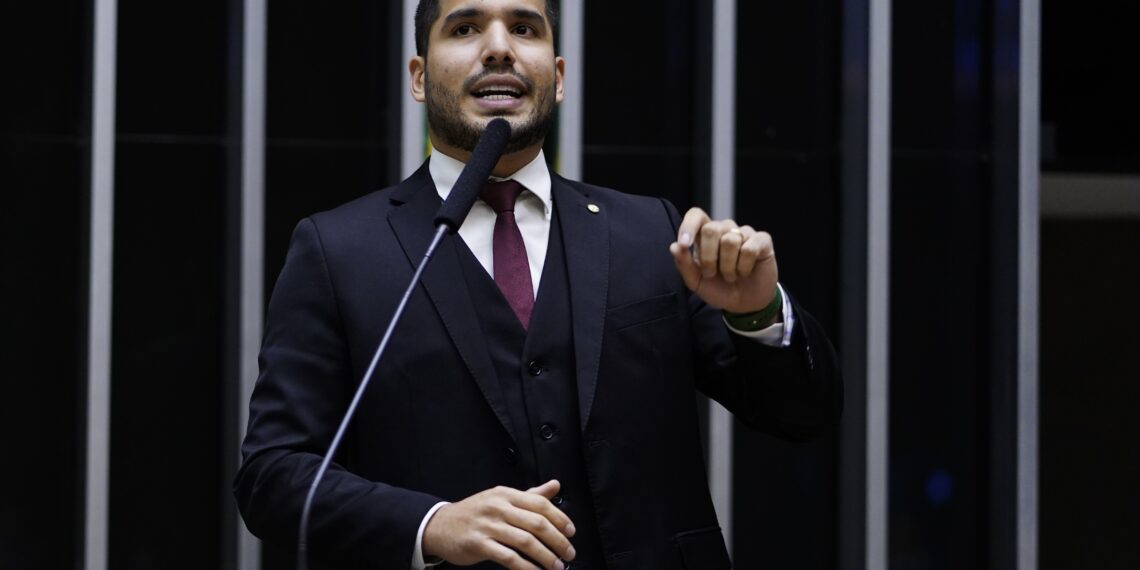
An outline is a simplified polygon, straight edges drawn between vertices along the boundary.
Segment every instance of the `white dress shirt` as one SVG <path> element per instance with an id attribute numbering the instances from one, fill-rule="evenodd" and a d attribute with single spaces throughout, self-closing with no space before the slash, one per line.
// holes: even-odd
<path id="1" fill-rule="evenodd" d="M 536 299 L 548 246 L 551 221 L 554 207 L 551 188 L 552 184 L 544 154 L 541 150 L 534 160 L 507 178 L 494 180 L 515 180 L 525 188 L 515 203 L 515 217 L 526 249 L 533 287 Z M 460 228 L 458 233 L 484 269 L 493 277 L 493 233 L 497 215 L 492 208 L 480 199 L 476 202 Z M 768 346 L 785 347 L 790 344 L 794 321 L 788 297 L 783 294 L 782 321 L 759 331 L 741 331 L 728 326 L 734 333 L 754 339 Z M 441 199 L 446 200 L 465 165 L 460 161 L 436 150 L 432 153 L 429 164 L 429 171 Z M 436 564 L 425 564 L 422 551 L 423 534 L 429 520 L 446 502 L 437 503 L 425 516 L 417 532 L 412 561 L 412 570 L 421 570 Z"/>
<path id="2" fill-rule="evenodd" d="M 518 198 L 515 205 L 515 218 L 526 249 L 534 293 L 536 297 L 547 251 L 553 207 L 551 191 L 551 178 L 542 150 L 536 158 L 508 178 L 495 180 L 515 180 L 526 189 Z M 484 268 L 493 276 L 493 232 L 498 214 L 480 198 L 475 203 L 459 230 L 460 236 Z M 431 156 L 429 170 L 441 199 L 447 199 L 465 164 L 436 150 Z"/>

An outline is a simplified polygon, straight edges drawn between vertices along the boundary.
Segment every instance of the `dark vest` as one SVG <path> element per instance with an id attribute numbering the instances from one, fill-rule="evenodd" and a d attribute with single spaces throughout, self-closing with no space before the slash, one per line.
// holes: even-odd
<path id="1" fill-rule="evenodd" d="M 552 217 L 548 249 L 529 331 L 523 328 L 492 278 L 466 247 L 461 247 L 461 265 L 508 408 L 517 447 L 518 463 L 529 486 L 536 486 L 551 479 L 560 480 L 562 490 L 553 502 L 567 514 L 575 524 L 577 534 L 571 539 L 576 551 L 576 559 L 570 566 L 575 570 L 604 569 L 603 556 L 585 468 L 580 428 L 572 328 L 573 323 L 565 254 L 558 216 Z"/>

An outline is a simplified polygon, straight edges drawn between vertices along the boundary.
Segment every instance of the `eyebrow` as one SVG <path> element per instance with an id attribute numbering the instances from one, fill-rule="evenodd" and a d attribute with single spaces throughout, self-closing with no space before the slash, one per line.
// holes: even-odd
<path id="1" fill-rule="evenodd" d="M 445 17 L 443 24 L 446 27 L 459 20 L 475 19 L 481 18 L 486 16 L 486 12 L 479 8 L 461 8 L 452 12 Z M 521 8 L 516 8 L 509 13 L 516 19 L 528 21 L 539 24 L 545 25 L 545 17 L 540 13 L 531 9 Z"/>

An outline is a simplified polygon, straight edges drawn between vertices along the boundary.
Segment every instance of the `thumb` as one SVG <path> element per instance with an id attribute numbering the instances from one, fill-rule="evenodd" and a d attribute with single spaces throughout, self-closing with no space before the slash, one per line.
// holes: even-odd
<path id="1" fill-rule="evenodd" d="M 559 493 L 560 489 L 560 481 L 556 480 L 551 480 L 539 486 L 530 488 L 525 492 L 538 494 L 548 499 L 551 499 Z"/>
<path id="2" fill-rule="evenodd" d="M 674 242 L 669 247 L 677 269 L 681 276 L 683 281 L 688 289 L 692 291 L 696 291 L 700 285 L 702 276 L 700 268 L 695 262 L 691 251 L 689 247 L 684 246 L 678 242 Z"/>

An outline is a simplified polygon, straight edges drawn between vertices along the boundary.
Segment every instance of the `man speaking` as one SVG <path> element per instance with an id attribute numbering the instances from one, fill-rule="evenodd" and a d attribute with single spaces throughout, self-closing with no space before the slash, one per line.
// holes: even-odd
<path id="1" fill-rule="evenodd" d="M 426 104 L 433 155 L 404 182 L 299 222 L 272 297 L 235 494 L 248 528 L 267 542 L 293 544 L 306 491 L 383 332 L 434 233 L 433 221 L 488 122 L 502 116 L 512 127 L 511 140 L 458 234 L 442 242 L 416 290 L 313 505 L 309 544 L 314 556 L 338 568 L 409 569 L 437 564 L 491 568 L 707 570 L 731 567 L 706 483 L 694 388 L 723 404 L 747 425 L 787 438 L 805 439 L 835 425 L 842 403 L 834 352 L 817 323 L 777 284 L 777 263 L 770 235 L 691 209 L 682 219 L 670 203 L 563 179 L 550 172 L 541 149 L 563 90 L 564 60 L 555 55 L 556 10 L 541 0 L 421 0 L 416 15 L 417 56 L 409 63 L 413 98 Z"/>

